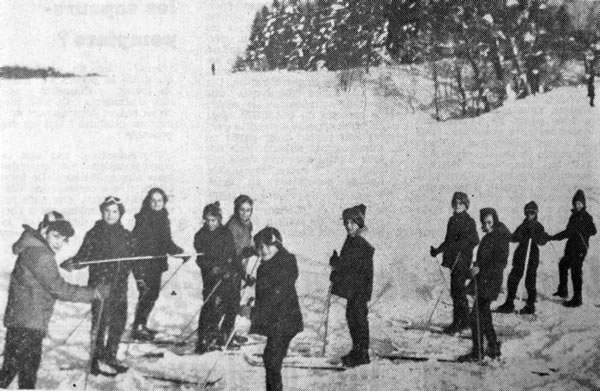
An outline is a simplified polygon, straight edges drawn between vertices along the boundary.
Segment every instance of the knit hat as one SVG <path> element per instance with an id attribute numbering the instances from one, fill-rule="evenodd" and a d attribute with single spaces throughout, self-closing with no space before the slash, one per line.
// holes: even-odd
<path id="1" fill-rule="evenodd" d="M 524 209 L 524 213 L 526 214 L 529 212 L 534 212 L 536 215 L 538 212 L 538 205 L 533 201 L 531 201 L 525 205 Z"/>
<path id="2" fill-rule="evenodd" d="M 575 194 L 572 201 L 573 207 L 577 201 L 583 202 L 582 203 L 585 208 L 586 204 L 586 201 L 584 191 L 580 189 L 578 189 Z"/>
<path id="3" fill-rule="evenodd" d="M 498 215 L 496 210 L 493 208 L 488 207 L 486 208 L 482 208 L 480 211 L 480 221 L 483 221 L 486 216 L 491 215 L 493 219 L 493 226 L 497 226 L 496 225 L 499 221 Z"/>
<path id="4" fill-rule="evenodd" d="M 276 228 L 267 226 L 261 230 L 255 235 L 253 239 L 256 247 L 259 248 L 261 244 L 270 245 L 275 245 L 279 248 L 282 248 L 283 244 L 282 236 L 280 232 Z"/>
<path id="5" fill-rule="evenodd" d="M 363 203 L 346 209 L 343 211 L 342 218 L 343 221 L 351 220 L 355 222 L 359 227 L 359 228 L 363 228 L 365 225 L 365 221 L 366 207 Z"/>
<path id="6" fill-rule="evenodd" d="M 99 206 L 101 213 L 105 210 L 104 209 L 111 205 L 117 205 L 117 206 L 119 210 L 120 216 L 123 216 L 125 212 L 125 209 L 123 204 L 120 198 L 115 196 L 107 196 L 105 199 Z"/>
<path id="7" fill-rule="evenodd" d="M 452 200 L 452 204 L 453 208 L 457 203 L 460 203 L 464 205 L 468 209 L 470 205 L 470 202 L 467 194 L 463 192 L 455 192 L 453 195 Z"/>
<path id="8" fill-rule="evenodd" d="M 44 215 L 43 220 L 39 223 L 38 228 L 38 230 L 42 230 L 44 228 L 48 227 L 49 224 L 58 220 L 64 220 L 64 216 L 60 213 L 56 211 L 52 211 L 45 214 Z"/>
<path id="9" fill-rule="evenodd" d="M 65 220 L 55 220 L 57 221 L 50 222 L 47 226 L 47 232 L 54 231 L 67 238 L 72 237 L 75 233 L 73 228 L 69 221 Z"/>
<path id="10" fill-rule="evenodd" d="M 216 201 L 216 202 L 209 204 L 204 207 L 203 214 L 203 219 L 207 219 L 207 216 L 212 216 L 217 217 L 220 221 L 222 218 L 222 212 L 221 210 L 219 201 Z"/>
<path id="11" fill-rule="evenodd" d="M 239 210 L 244 203 L 247 203 L 253 206 L 253 201 L 249 196 L 242 194 L 235 198 L 234 203 L 234 212 L 237 216 Z"/>

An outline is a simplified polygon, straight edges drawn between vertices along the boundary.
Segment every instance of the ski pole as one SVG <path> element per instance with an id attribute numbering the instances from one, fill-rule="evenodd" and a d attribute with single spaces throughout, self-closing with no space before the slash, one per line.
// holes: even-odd
<path id="1" fill-rule="evenodd" d="M 225 350 L 226 351 L 234 337 L 237 331 L 235 328 L 234 328 L 226 342 L 226 344 L 222 347 L 220 351 L 222 354 L 217 358 L 215 360 L 212 367 L 211 367 L 203 381 L 202 390 L 204 390 L 210 385 L 209 380 L 210 376 L 213 372 L 216 367 L 217 364 L 224 355 Z"/>
<path id="2" fill-rule="evenodd" d="M 524 271 L 523 284 L 525 284 L 525 281 L 527 277 L 527 269 L 529 262 L 531 248 L 532 242 L 532 238 L 529 238 L 528 243 L 526 254 L 524 267 Z M 523 301 L 523 291 L 521 288 L 521 283 L 519 283 L 518 291 L 518 295 L 519 301 Z"/>
<path id="3" fill-rule="evenodd" d="M 332 293 L 332 288 L 331 284 L 330 284 L 327 295 L 326 302 L 325 319 L 324 324 L 324 328 L 323 343 L 321 352 L 321 356 L 325 356 L 326 349 L 327 345 L 328 329 L 329 317 L 331 301 Z"/>
<path id="4" fill-rule="evenodd" d="M 185 325 L 180 334 L 179 337 L 182 337 L 185 331 L 192 323 L 195 319 L 200 313 L 205 304 L 210 300 L 216 291 L 223 281 L 223 279 L 222 279 L 218 281 L 204 301 L 201 307 L 194 315 L 186 325 Z M 179 342 L 182 343 L 186 341 L 198 330 L 196 328 L 196 330 L 182 341 Z"/>
<path id="5" fill-rule="evenodd" d="M 84 391 L 86 390 L 90 373 L 95 359 L 97 342 L 98 340 L 98 336 L 102 319 L 104 307 L 104 299 L 100 299 L 99 314 L 97 320 L 97 322 L 92 331 L 91 345 L 90 352 L 90 360 L 86 371 L 84 383 Z"/>
<path id="6" fill-rule="evenodd" d="M 175 270 L 167 280 L 160 286 L 159 291 L 159 292 L 163 290 L 163 289 L 174 277 L 185 264 L 186 263 L 181 263 Z"/>
<path id="7" fill-rule="evenodd" d="M 167 254 L 163 255 L 141 256 L 124 257 L 104 259 L 88 261 L 77 263 L 78 266 L 87 266 L 89 265 L 100 264 L 118 262 L 134 261 L 149 260 L 167 257 L 169 256 L 178 258 L 200 256 L 204 253 L 191 253 L 189 254 L 179 254 L 171 255 Z"/>

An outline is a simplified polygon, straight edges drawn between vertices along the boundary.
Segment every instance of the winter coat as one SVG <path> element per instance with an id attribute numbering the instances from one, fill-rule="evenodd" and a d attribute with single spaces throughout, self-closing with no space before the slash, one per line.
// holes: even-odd
<path id="1" fill-rule="evenodd" d="M 94 227 L 87 232 L 83 240 L 81 247 L 73 259 L 77 263 L 97 260 L 128 257 L 133 256 L 135 250 L 134 241 L 130 231 L 124 228 L 120 222 L 110 225 L 102 220 L 100 220 L 95 223 Z M 129 272 L 133 261 L 120 261 L 89 265 L 89 275 L 88 284 L 95 287 L 100 284 L 106 284 L 111 286 L 111 298 L 126 298 Z"/>
<path id="2" fill-rule="evenodd" d="M 94 297 L 94 289 L 67 283 L 60 275 L 55 258 L 55 254 L 41 235 L 31 227 L 24 225 L 24 231 L 20 238 L 13 246 L 13 253 L 18 256 L 10 281 L 7 305 L 4 318 L 4 326 L 9 327 L 20 327 L 38 330 L 46 333 L 56 299 L 74 302 L 91 302 Z"/>
<path id="3" fill-rule="evenodd" d="M 340 253 L 339 257 L 331 259 L 332 272 L 330 277 L 332 294 L 350 300 L 359 300 L 368 301 L 371 299 L 373 286 L 373 257 L 375 249 L 361 235 L 356 236 L 347 236 Z"/>
<path id="4" fill-rule="evenodd" d="M 453 268 L 457 259 L 467 268 L 470 266 L 473 256 L 473 251 L 479 242 L 479 237 L 474 219 L 470 217 L 466 211 L 451 216 L 448 222 L 446 234 L 444 242 L 438 247 L 437 252 L 443 254 L 442 266 L 449 268 Z"/>
<path id="5" fill-rule="evenodd" d="M 590 236 L 594 236 L 597 232 L 592 216 L 584 208 L 580 211 L 572 210 L 572 214 L 569 219 L 567 226 L 565 230 L 551 237 L 551 240 L 559 240 L 568 239 L 565 248 L 565 256 L 572 255 L 580 255 L 585 256 L 589 247 L 589 240 Z"/>
<path id="6" fill-rule="evenodd" d="M 496 300 L 502 288 L 503 280 L 503 272 L 507 264 L 510 251 L 510 246 L 511 234 L 507 227 L 502 223 L 498 222 L 491 233 L 486 234 L 481 240 L 477 254 L 476 261 L 473 266 L 479 267 L 479 272 L 476 276 L 478 288 L 478 294 L 481 299 L 485 299 L 491 301 Z M 471 284 L 468 291 L 473 293 L 473 285 Z"/>
<path id="7" fill-rule="evenodd" d="M 242 259 L 242 251 L 246 248 L 253 246 L 252 235 L 252 231 L 253 227 L 251 221 L 247 224 L 242 223 L 239 218 L 234 215 L 229 220 L 226 225 L 231 232 L 232 233 L 235 246 L 235 251 L 238 258 Z"/>
<path id="8" fill-rule="evenodd" d="M 521 225 L 514 232 L 511 237 L 511 242 L 519 243 L 514 253 L 513 258 L 514 259 L 524 260 L 527 256 L 527 249 L 529 246 L 529 241 L 531 238 L 531 244 L 529 257 L 531 259 L 535 259 L 539 260 L 539 249 L 538 245 L 543 245 L 547 243 L 549 236 L 545 231 L 543 225 L 536 220 L 530 221 L 526 218 Z"/>
<path id="9" fill-rule="evenodd" d="M 136 223 L 133 229 L 132 234 L 135 241 L 135 254 L 139 256 L 153 256 L 171 254 L 179 254 L 184 251 L 174 243 L 172 239 L 169 217 L 166 208 L 159 211 L 150 210 L 138 213 L 135 217 Z M 139 268 L 145 271 L 150 271 L 158 273 L 162 273 L 168 269 L 167 256 L 156 259 L 138 262 L 134 267 Z"/>
<path id="10" fill-rule="evenodd" d="M 252 312 L 252 320 L 250 333 L 264 335 L 264 336 L 285 335 L 291 336 L 295 335 L 303 330 L 303 320 L 295 285 L 298 275 L 297 261 L 295 256 L 283 248 L 268 261 L 263 261 L 258 268 L 256 284 L 256 299 L 255 306 Z"/>
<path id="11" fill-rule="evenodd" d="M 237 275 L 241 275 L 242 269 L 241 263 L 235 253 L 235 247 L 233 237 L 230 230 L 224 226 L 220 226 L 213 231 L 210 231 L 207 226 L 203 226 L 196 234 L 194 240 L 194 246 L 197 252 L 204 254 L 198 256 L 196 262 L 201 269 L 205 288 L 212 285 L 224 277 L 229 277 L 230 280 Z"/>

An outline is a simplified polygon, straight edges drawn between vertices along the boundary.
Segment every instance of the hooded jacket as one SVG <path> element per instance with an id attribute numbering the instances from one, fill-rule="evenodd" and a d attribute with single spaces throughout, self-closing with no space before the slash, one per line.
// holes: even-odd
<path id="1" fill-rule="evenodd" d="M 13 271 L 11 275 L 7 305 L 4 318 L 4 326 L 9 327 L 20 327 L 38 330 L 46 334 L 49 322 L 53 312 L 55 301 L 60 300 L 75 302 L 91 302 L 94 298 L 94 289 L 67 283 L 60 275 L 55 258 L 55 254 L 41 234 L 29 226 L 24 225 L 24 232 L 13 246 L 13 253 L 18 256 Z"/>
<path id="2" fill-rule="evenodd" d="M 282 335 L 295 335 L 303 330 L 303 321 L 295 285 L 298 275 L 298 270 L 296 257 L 283 248 L 268 261 L 263 261 L 258 268 L 256 286 L 256 303 L 252 313 L 251 333 L 267 336 Z"/>
<path id="3" fill-rule="evenodd" d="M 446 234 L 444 241 L 435 252 L 443 252 L 443 257 L 442 266 L 452 269 L 455 264 L 459 259 L 466 267 L 470 266 L 473 256 L 473 251 L 479 242 L 479 237 L 477 231 L 476 224 L 473 218 L 465 211 L 451 216 L 448 222 Z"/>
<path id="4" fill-rule="evenodd" d="M 134 255 L 134 243 L 132 235 L 128 230 L 124 228 L 120 222 L 110 225 L 102 220 L 98 220 L 92 228 L 86 234 L 79 250 L 73 258 L 77 263 L 97 260 L 130 257 Z M 111 286 L 111 297 L 126 298 L 127 290 L 128 278 L 131 267 L 131 262 L 125 261 L 89 265 L 89 275 L 88 284 L 95 287 L 101 284 L 106 284 Z"/>
<path id="5" fill-rule="evenodd" d="M 173 242 L 168 214 L 167 210 L 163 208 L 159 211 L 149 210 L 141 212 L 135 215 L 136 223 L 131 234 L 135 240 L 135 254 L 141 256 L 153 256 L 171 254 L 179 254 L 184 251 Z M 161 273 L 168 269 L 168 263 L 166 256 L 158 259 L 150 260 L 135 265 L 143 270 L 149 270 Z"/>
<path id="6" fill-rule="evenodd" d="M 373 286 L 373 258 L 375 249 L 370 245 L 366 239 L 359 235 L 357 236 L 347 236 L 339 256 L 330 258 L 332 269 L 330 277 L 332 294 L 350 300 L 359 300 L 368 301 L 371 299 Z"/>
<path id="7" fill-rule="evenodd" d="M 507 227 L 501 222 L 497 222 L 494 226 L 492 232 L 486 234 L 481 240 L 478 250 L 476 260 L 473 266 L 479 267 L 480 271 L 476 276 L 478 287 L 478 294 L 480 298 L 492 301 L 497 299 L 502 287 L 503 281 L 503 272 L 507 264 L 510 251 L 510 244 L 511 234 Z"/>

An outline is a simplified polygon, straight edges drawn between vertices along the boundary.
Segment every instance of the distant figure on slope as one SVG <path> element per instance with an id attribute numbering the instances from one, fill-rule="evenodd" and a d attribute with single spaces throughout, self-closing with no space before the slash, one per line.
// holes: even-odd
<path id="1" fill-rule="evenodd" d="M 246 275 L 249 273 L 256 274 L 255 266 L 258 261 L 256 256 L 257 254 L 253 245 L 252 234 L 253 225 L 251 219 L 253 211 L 253 201 L 248 195 L 239 195 L 234 201 L 234 210 L 233 214 L 226 225 L 231 232 L 233 237 L 235 248 L 236 264 L 241 264 L 243 272 L 236 276 L 236 280 L 233 284 L 239 288 L 232 298 L 231 312 L 225 316 L 223 327 L 229 335 L 232 332 L 235 325 L 236 316 L 240 313 L 240 300 L 245 307 L 250 306 L 249 300 L 255 295 L 246 294 L 249 285 L 255 277 Z M 237 344 L 243 343 L 247 340 L 240 336 L 235 336 L 233 342 Z M 244 281 L 244 297 L 241 297 L 241 289 L 242 278 Z"/>
<path id="2" fill-rule="evenodd" d="M 487 342 L 486 355 L 493 359 L 501 355 L 499 343 L 493 325 L 492 313 L 490 308 L 491 302 L 497 299 L 503 283 L 503 271 L 507 264 L 510 250 L 510 243 L 511 233 L 503 223 L 499 221 L 497 213 L 494 208 L 485 208 L 480 210 L 480 218 L 484 235 L 479 246 L 476 260 L 471 271 L 474 279 L 468 287 L 473 289 L 475 300 L 470 316 L 470 324 L 473 344 L 471 352 L 458 358 L 458 362 L 473 362 L 482 360 L 484 356 L 484 335 Z"/>
<path id="3" fill-rule="evenodd" d="M 537 294 L 536 287 L 536 281 L 537 269 L 539 265 L 539 245 L 544 245 L 548 240 L 548 235 L 545 231 L 543 225 L 537 220 L 538 212 L 538 206 L 533 200 L 525 205 L 524 212 L 526 217 L 522 224 L 516 229 L 511 238 L 511 242 L 519 243 L 514 253 L 513 258 L 512 268 L 508 277 L 507 288 L 507 295 L 505 303 L 498 307 L 496 311 L 502 313 L 510 313 L 514 312 L 514 300 L 516 297 L 519 283 L 525 271 L 525 266 L 527 263 L 525 282 L 525 286 L 527 290 L 527 301 L 525 305 L 519 312 L 521 314 L 534 314 Z"/>
<path id="4" fill-rule="evenodd" d="M 236 260 L 234 240 L 230 230 L 221 224 L 222 220 L 222 214 L 219 201 L 206 205 L 203 211 L 203 225 L 194 237 L 194 246 L 197 252 L 203 254 L 198 256 L 196 261 L 201 270 L 203 285 L 203 297 L 204 301 L 199 319 L 198 330 L 198 338 L 195 353 L 202 354 L 210 350 L 214 350 L 225 344 L 231 330 L 225 328 L 225 318 L 233 312 L 239 303 L 239 280 L 237 276 L 241 273 L 241 267 Z"/>
<path id="5" fill-rule="evenodd" d="M 214 63 L 212 63 L 211 66 L 211 71 L 213 76 L 215 76 L 216 72 L 216 67 Z"/>
<path id="6" fill-rule="evenodd" d="M 131 269 L 136 282 L 139 294 L 131 335 L 132 339 L 145 340 L 152 340 L 157 331 L 147 328 L 148 318 L 159 295 L 162 275 L 168 268 L 167 254 L 180 254 L 184 251 L 172 241 L 170 222 L 166 206 L 168 198 L 163 189 L 153 187 L 147 194 L 143 201 L 139 213 L 135 215 L 136 222 L 131 235 L 135 238 L 136 256 L 162 256 L 159 258 L 137 262 Z"/>
<path id="7" fill-rule="evenodd" d="M 586 210 L 586 201 L 584 192 L 578 189 L 572 200 L 573 209 L 565 230 L 550 237 L 554 241 L 568 239 L 565 248 L 564 256 L 559 262 L 559 285 L 557 291 L 552 295 L 564 298 L 568 298 L 568 273 L 570 269 L 573 287 L 573 298 L 563 304 L 568 307 L 579 307 L 582 303 L 582 269 L 584 260 L 589 248 L 589 238 L 597 233 L 592 217 Z"/>
<path id="8" fill-rule="evenodd" d="M 101 299 L 109 295 L 109 286 L 98 286 L 97 289 L 69 284 L 61 277 L 56 262 L 55 255 L 75 232 L 70 224 L 59 212 L 50 212 L 45 216 L 37 231 L 27 225 L 23 225 L 24 232 L 13 246 L 13 253 L 18 256 L 10 280 L 7 304 L 3 323 L 7 329 L 5 340 L 3 367 L 0 371 L 0 388 L 7 388 L 17 375 L 20 389 L 35 389 L 38 369 L 42 359 L 42 342 L 47 333 L 49 322 L 53 312 L 55 301 L 59 300 L 88 303 L 95 299 Z"/>
<path id="9" fill-rule="evenodd" d="M 330 278 L 332 284 L 331 289 L 332 294 L 347 299 L 346 312 L 346 318 L 352 341 L 352 350 L 341 359 L 344 366 L 353 367 L 369 363 L 369 340 L 368 303 L 371 299 L 373 286 L 373 262 L 374 248 L 361 235 L 366 230 L 365 221 L 366 206 L 362 204 L 344 210 L 342 216 L 343 223 L 347 232 L 347 236 L 339 255 L 335 251 L 330 260 L 332 270 Z"/>
<path id="10" fill-rule="evenodd" d="M 451 324 L 443 329 L 445 333 L 453 334 L 469 327 L 468 312 L 468 303 L 465 288 L 465 283 L 470 275 L 469 271 L 473 256 L 473 251 L 479 242 L 479 237 L 474 219 L 470 217 L 467 211 L 469 207 L 469 199 L 466 193 L 460 192 L 455 192 L 452 199 L 452 206 L 454 213 L 448 221 L 446 235 L 443 243 L 437 248 L 431 246 L 430 251 L 431 256 L 436 257 L 439 253 L 443 253 L 442 266 L 450 269 L 451 283 L 450 291 L 453 302 L 453 320 Z"/>
<path id="11" fill-rule="evenodd" d="M 117 359 L 117 354 L 122 335 L 126 327 L 128 278 L 131 267 L 131 261 L 123 261 L 86 265 L 81 265 L 82 262 L 129 257 L 133 256 L 134 250 L 133 238 L 130 232 L 122 226 L 121 220 L 125 210 L 123 203 L 118 197 L 108 196 L 99 206 L 102 218 L 87 232 L 77 254 L 61 264 L 66 270 L 78 269 L 89 266 L 89 275 L 88 284 L 93 287 L 103 284 L 109 284 L 111 288 L 110 295 L 106 300 L 103 307 L 96 303 L 92 303 L 92 331 L 98 330 L 95 339 L 94 355 L 90 372 L 93 375 L 115 376 L 128 370 L 128 367 Z M 100 364 L 106 364 L 111 371 L 104 370 Z"/>
<path id="12" fill-rule="evenodd" d="M 263 360 L 266 373 L 266 391 L 278 391 L 283 390 L 283 385 L 281 371 L 283 361 L 286 355 L 290 343 L 294 336 L 303 330 L 303 320 L 295 285 L 298 278 L 298 269 L 296 257 L 284 248 L 280 232 L 276 228 L 266 227 L 257 233 L 254 237 L 254 242 L 261 258 L 261 263 L 257 270 L 256 291 L 256 304 L 253 312 L 250 333 L 266 336 L 267 340 L 263 355 Z"/>

